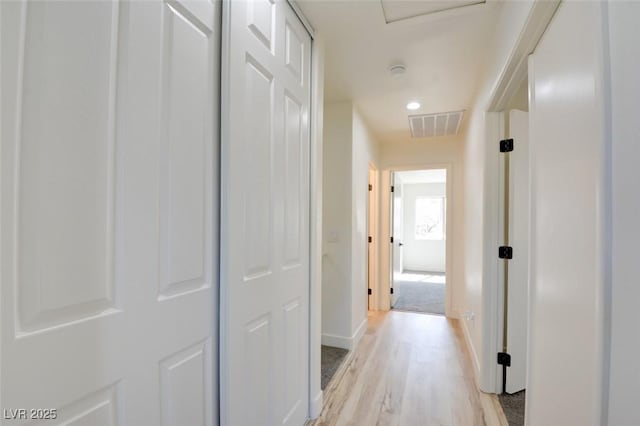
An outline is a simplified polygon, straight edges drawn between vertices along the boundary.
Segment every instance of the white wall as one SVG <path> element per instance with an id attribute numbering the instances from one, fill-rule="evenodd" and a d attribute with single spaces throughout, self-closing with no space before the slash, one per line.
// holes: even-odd
<path id="1" fill-rule="evenodd" d="M 445 272 L 446 248 L 446 240 L 419 240 L 415 238 L 416 204 L 417 197 L 446 197 L 446 183 L 424 183 L 422 184 L 403 184 L 403 219 L 404 223 L 402 240 L 403 246 L 403 270 L 435 272 Z"/>
<path id="2" fill-rule="evenodd" d="M 405 142 L 384 143 L 380 145 L 381 190 L 380 223 L 380 241 L 389 241 L 390 236 L 389 229 L 390 219 L 389 215 L 390 185 L 389 178 L 391 170 L 423 169 L 432 165 L 442 168 L 446 165 L 451 166 L 451 172 L 447 177 L 450 181 L 452 193 L 447 202 L 452 214 L 452 233 L 447 235 L 450 251 L 454 254 L 446 261 L 451 263 L 451 272 L 447 278 L 448 289 L 451 296 L 446 315 L 456 318 L 460 315 L 464 300 L 464 284 L 463 280 L 465 259 L 464 252 L 464 225 L 463 220 L 465 207 L 463 194 L 464 188 L 463 139 L 458 136 L 425 140 L 413 140 Z M 389 299 L 390 273 L 389 268 L 390 244 L 381 244 L 380 251 L 379 290 L 381 296 L 379 300 L 378 309 L 389 309 Z"/>
<path id="3" fill-rule="evenodd" d="M 484 319 L 485 314 L 496 315 L 494 295 L 483 292 L 483 283 L 497 281 L 497 263 L 496 256 L 497 232 L 497 213 L 498 202 L 497 181 L 497 171 L 498 155 L 496 147 L 497 138 L 487 138 L 487 134 L 495 134 L 498 129 L 486 127 L 486 115 L 493 90 L 504 70 L 505 66 L 532 7 L 533 1 L 502 2 L 493 42 L 494 48 L 481 84 L 477 99 L 472 109 L 464 145 L 463 161 L 465 165 L 464 186 L 464 225 L 465 233 L 464 248 L 465 252 L 464 291 L 461 310 L 465 315 L 463 329 L 470 347 L 475 370 L 479 377 L 481 389 L 490 392 L 496 391 L 495 375 L 485 373 L 495 367 L 495 348 L 491 347 L 491 339 L 487 338 L 491 333 L 496 333 L 495 321 L 488 321 Z M 483 353 L 493 355 L 485 357 Z"/>
<path id="4" fill-rule="evenodd" d="M 325 104 L 324 111 L 323 156 L 323 233 L 322 286 L 322 326 L 323 342 L 330 343 L 325 336 L 334 336 L 344 339 L 351 336 L 351 304 L 352 300 L 351 281 L 351 238 L 352 230 L 351 199 L 352 195 L 351 174 L 352 163 L 351 156 L 352 121 L 352 106 L 350 102 L 344 103 Z"/>
<path id="5" fill-rule="evenodd" d="M 367 307 L 367 216 L 369 165 L 377 162 L 377 144 L 368 128 L 351 102 L 325 103 L 324 115 L 323 186 L 323 242 L 322 335 L 323 344 L 347 348 L 351 348 L 366 329 Z"/>
<path id="6" fill-rule="evenodd" d="M 638 283 L 637 255 L 640 232 L 638 221 L 640 217 L 640 202 L 638 160 L 640 156 L 640 121 L 638 117 L 640 106 L 640 39 L 640 2 L 612 2 L 609 6 L 609 25 L 612 92 L 612 174 L 613 196 L 612 205 L 613 213 L 612 266 L 610 381 L 608 420 L 610 426 L 640 425 L 640 411 L 637 406 L 640 399 L 640 364 L 637 359 L 640 348 L 640 335 L 638 331 L 638 302 L 640 298 L 640 287 Z"/>
<path id="7" fill-rule="evenodd" d="M 357 109 L 353 107 L 352 114 L 352 247 L 351 253 L 352 275 L 352 313 L 351 334 L 355 335 L 363 333 L 366 328 L 367 311 L 368 265 L 368 231 L 367 227 L 368 221 L 368 192 L 370 164 L 378 164 L 378 145 L 369 129 L 362 119 Z"/>

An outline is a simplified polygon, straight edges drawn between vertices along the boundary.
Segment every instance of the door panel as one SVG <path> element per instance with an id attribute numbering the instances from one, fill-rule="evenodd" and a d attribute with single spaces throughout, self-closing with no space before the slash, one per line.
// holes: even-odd
<path id="1" fill-rule="evenodd" d="M 224 324 L 222 331 L 222 423 L 237 425 L 282 424 L 301 425 L 308 416 L 309 338 L 309 181 L 310 37 L 286 1 L 257 0 L 226 3 L 225 17 L 229 82 L 224 103 L 222 176 L 223 199 L 222 212 L 222 316 Z"/>
<path id="2" fill-rule="evenodd" d="M 506 393 L 514 393 L 525 389 L 526 377 L 528 300 L 529 233 L 529 155 L 528 112 L 513 110 L 509 112 L 509 120 L 510 138 L 514 138 L 514 150 L 509 153 L 509 245 L 513 247 L 514 255 L 513 259 L 509 260 L 508 285 L 507 351 L 511 356 L 511 365 L 507 370 Z"/>
<path id="3" fill-rule="evenodd" d="M 216 415 L 215 373 L 216 308 L 217 205 L 217 67 L 219 3 L 201 2 L 5 2 L 1 4 L 2 68 L 1 223 L 2 274 L 0 278 L 2 339 L 0 354 L 2 407 L 15 408 L 57 408 L 59 423 L 102 425 L 131 424 L 213 424 Z"/>
<path id="4" fill-rule="evenodd" d="M 117 3 L 99 3 L 83 5 L 76 12 L 85 19 L 74 20 L 73 5 L 63 3 L 59 6 L 33 5 L 24 11 L 26 20 L 19 49 L 24 59 L 21 86 L 14 108 L 19 108 L 20 127 L 15 146 L 17 158 L 13 164 L 16 168 L 15 196 L 17 257 L 16 264 L 20 282 L 18 294 L 16 334 L 28 334 L 86 319 L 114 307 L 112 271 L 114 204 L 113 192 L 114 180 L 115 87 L 111 83 L 115 77 L 119 57 L 116 40 L 119 16 Z M 93 30 L 94 38 L 81 42 L 76 35 Z M 55 60 L 65 50 L 73 52 L 69 61 Z M 95 60 L 87 64 L 85 59 L 91 56 Z"/>

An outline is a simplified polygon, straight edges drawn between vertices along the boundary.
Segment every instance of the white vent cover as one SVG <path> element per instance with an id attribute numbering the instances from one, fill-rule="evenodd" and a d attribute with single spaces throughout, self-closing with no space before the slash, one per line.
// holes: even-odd
<path id="1" fill-rule="evenodd" d="M 437 113 L 433 114 L 415 115 L 409 116 L 409 122 L 412 138 L 419 138 L 443 136 L 449 136 L 458 134 L 464 111 L 453 111 L 455 112 Z"/>

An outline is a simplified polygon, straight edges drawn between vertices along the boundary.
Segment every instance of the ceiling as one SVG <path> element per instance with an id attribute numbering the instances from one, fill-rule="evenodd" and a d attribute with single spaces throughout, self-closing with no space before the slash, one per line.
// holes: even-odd
<path id="1" fill-rule="evenodd" d="M 396 177 L 404 184 L 437 183 L 446 183 L 446 169 L 431 169 L 429 170 L 424 170 L 406 171 L 396 172 Z"/>
<path id="2" fill-rule="evenodd" d="M 464 6 L 465 3 L 477 3 L 464 0 L 349 0 L 297 0 L 298 4 L 313 27 L 324 38 L 326 51 L 325 86 L 325 102 L 352 101 L 382 143 L 411 140 L 406 105 L 409 101 L 418 101 L 423 106 L 410 114 L 423 114 L 467 110 L 472 106 L 489 53 L 500 2 L 490 0 L 485 3 Z M 406 73 L 392 78 L 389 70 L 390 65 L 401 63 L 407 67 Z M 466 129 L 466 117 L 461 126 L 461 133 Z M 433 12 L 449 6 L 454 9 Z M 387 24 L 390 15 L 397 20 Z"/>

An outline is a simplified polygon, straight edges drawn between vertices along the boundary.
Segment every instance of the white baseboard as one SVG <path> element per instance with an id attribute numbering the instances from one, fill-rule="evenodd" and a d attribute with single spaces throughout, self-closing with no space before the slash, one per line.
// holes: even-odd
<path id="1" fill-rule="evenodd" d="M 352 344 L 350 337 L 341 336 L 337 335 L 323 333 L 321 337 L 321 341 L 322 345 L 341 348 L 351 350 Z"/>
<path id="2" fill-rule="evenodd" d="M 309 409 L 310 419 L 315 419 L 319 417 L 322 411 L 323 407 L 323 392 L 319 391 L 317 395 L 310 401 L 310 405 Z"/>
<path id="3" fill-rule="evenodd" d="M 466 319 L 463 317 L 459 319 L 461 324 L 463 332 L 464 339 L 468 349 L 471 356 L 472 365 L 474 374 L 475 384 L 479 385 L 481 381 L 480 374 L 480 365 L 478 357 L 469 332 Z"/>
<path id="4" fill-rule="evenodd" d="M 352 348 L 355 348 L 366 331 L 368 323 L 368 319 L 365 317 L 361 323 L 356 330 L 351 339 L 352 341 Z"/>
<path id="5" fill-rule="evenodd" d="M 367 318 L 365 318 L 355 331 L 351 337 L 323 333 L 321 337 L 321 341 L 322 345 L 336 347 L 351 350 L 356 346 L 366 331 L 367 327 Z"/>
<path id="6" fill-rule="evenodd" d="M 446 268 L 425 268 L 424 266 L 420 265 L 414 265 L 412 266 L 406 266 L 402 268 L 402 273 L 407 272 L 431 273 L 440 273 L 445 274 L 446 272 Z"/>

